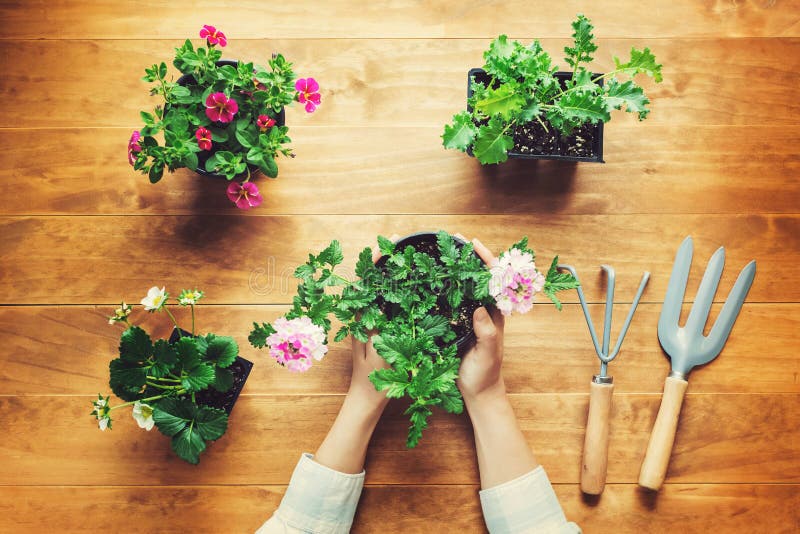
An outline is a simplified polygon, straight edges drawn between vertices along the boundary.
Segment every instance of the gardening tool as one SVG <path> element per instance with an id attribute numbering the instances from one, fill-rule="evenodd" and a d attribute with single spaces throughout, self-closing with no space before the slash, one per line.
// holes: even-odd
<path id="1" fill-rule="evenodd" d="M 688 384 L 687 377 L 693 367 L 708 363 L 720 353 L 728 337 L 755 276 L 757 262 L 751 261 L 741 271 L 717 319 L 708 336 L 704 336 L 703 332 L 724 265 L 725 255 L 724 247 L 720 247 L 712 256 L 704 274 L 684 328 L 678 325 L 693 255 L 693 243 L 691 237 L 686 237 L 676 255 L 658 325 L 658 337 L 661 345 L 671 359 L 671 371 L 666 379 L 661 404 L 642 465 L 638 482 L 640 486 L 653 490 L 659 490 L 664 480 L 675 437 L 680 410 Z"/>
<path id="2" fill-rule="evenodd" d="M 637 292 L 613 350 L 609 352 L 615 282 L 615 270 L 609 265 L 600 265 L 607 275 L 607 292 L 603 333 L 602 348 L 599 344 L 594 326 L 586 304 L 585 296 L 580 285 L 577 289 L 580 302 L 597 355 L 601 362 L 600 373 L 594 376 L 590 384 L 590 396 L 588 418 L 582 459 L 581 488 L 584 493 L 598 495 L 602 493 L 605 485 L 608 456 L 609 422 L 613 390 L 613 377 L 608 375 L 608 364 L 618 355 L 621 345 L 629 327 L 635 311 L 650 276 L 649 272 L 644 272 Z M 560 269 L 568 270 L 577 280 L 577 275 L 573 267 L 566 265 L 559 265 Z"/>

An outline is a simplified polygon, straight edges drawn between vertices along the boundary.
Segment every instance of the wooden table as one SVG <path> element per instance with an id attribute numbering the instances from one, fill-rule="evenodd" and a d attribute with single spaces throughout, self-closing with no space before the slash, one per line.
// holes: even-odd
<path id="1" fill-rule="evenodd" d="M 285 313 L 295 283 L 287 273 L 334 237 L 342 242 L 351 273 L 357 251 L 380 235 L 441 228 L 479 238 L 497 252 L 527 233 L 544 262 L 557 253 L 580 272 L 596 323 L 601 324 L 604 287 L 600 263 L 617 268 L 617 330 L 644 270 L 653 274 L 618 360 L 610 367 L 615 383 L 607 489 L 599 500 L 583 499 L 577 484 L 590 381 L 598 365 L 574 292 L 560 314 L 547 304 L 508 322 L 505 371 L 512 400 L 528 440 L 551 478 L 567 515 L 588 532 L 798 532 L 800 501 L 800 343 L 800 150 L 800 2 L 616 2 L 600 6 L 574 2 L 362 2 L 355 0 L 272 2 L 26 1 L 0 1 L 3 108 L 0 120 L 0 284 L 0 532 L 249 532 L 258 527 L 278 505 L 300 451 L 314 451 L 336 415 L 349 377 L 347 344 L 334 344 L 326 360 L 302 376 L 287 373 L 245 342 L 250 324 Z M 214 24 L 230 38 L 224 57 L 264 61 L 273 50 L 285 53 L 302 76 L 313 75 L 322 84 L 323 106 L 312 116 L 295 107 L 287 115 L 297 159 L 282 162 L 278 181 L 261 180 L 265 204 L 249 213 L 237 211 L 224 196 L 225 184 L 180 170 L 154 186 L 128 166 L 124 150 L 131 130 L 140 127 L 138 111 L 154 105 L 141 78 L 145 66 L 171 58 L 172 49 L 205 24 Z M 605 130 L 605 164 L 514 163 L 482 169 L 472 158 L 441 148 L 441 127 L 464 103 L 467 69 L 481 64 L 481 52 L 499 32 L 527 41 L 538 36 L 547 50 L 559 56 L 577 11 L 593 19 L 599 41 L 596 69 L 604 70 L 633 46 L 649 46 L 664 65 L 664 83 L 646 85 L 654 111 L 645 123 L 617 114 Z M 121 298 L 136 303 L 156 283 L 175 295 L 184 287 L 200 287 L 208 296 L 198 315 L 201 329 L 233 334 L 256 365 L 227 431 L 192 467 L 174 457 L 163 435 L 140 431 L 127 414 L 102 434 L 89 416 L 91 398 L 107 389 L 107 364 L 115 354 L 120 330 L 105 321 Z M 419 448 L 405 450 L 403 403 L 391 404 L 373 439 L 367 462 L 367 482 L 354 532 L 482 532 L 476 461 L 468 418 L 436 413 Z M 690 233 L 696 241 L 696 259 L 687 294 L 694 295 L 706 259 L 722 244 L 729 254 L 717 301 L 723 301 L 740 267 L 754 257 L 759 274 L 719 360 L 692 373 L 665 488 L 657 495 L 641 492 L 635 484 L 669 364 L 657 343 L 656 324 L 676 247 Z M 160 336 L 169 333 L 165 318 L 135 312 Z"/>

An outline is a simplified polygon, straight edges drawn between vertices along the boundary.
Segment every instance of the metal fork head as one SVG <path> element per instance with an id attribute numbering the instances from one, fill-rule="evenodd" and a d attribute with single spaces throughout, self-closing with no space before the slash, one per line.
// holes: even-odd
<path id="1" fill-rule="evenodd" d="M 712 256 L 704 274 L 687 320 L 683 328 L 678 325 L 693 255 L 693 241 L 689 235 L 683 242 L 677 252 L 658 325 L 658 335 L 661 345 L 671 358 L 672 374 L 684 378 L 695 366 L 707 363 L 715 358 L 719 354 L 727 339 L 755 276 L 756 264 L 753 260 L 743 268 L 726 300 L 722 310 L 708 336 L 704 336 L 703 332 L 723 270 L 725 258 L 725 250 L 721 246 Z"/>

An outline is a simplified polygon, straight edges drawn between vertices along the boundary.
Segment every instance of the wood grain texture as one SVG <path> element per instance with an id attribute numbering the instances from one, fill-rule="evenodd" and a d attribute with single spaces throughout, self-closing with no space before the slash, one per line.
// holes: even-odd
<path id="1" fill-rule="evenodd" d="M 174 521 L 175 516 L 191 518 L 193 533 L 216 533 L 222 529 L 228 533 L 252 532 L 262 524 L 278 504 L 285 488 L 281 486 L 146 486 L 133 487 L 105 486 L 87 488 L 78 486 L 31 486 L 0 489 L 0 530 L 22 534 L 48 532 L 118 532 L 128 527 L 128 518 L 136 516 L 137 533 L 185 533 L 185 528 Z M 577 486 L 559 484 L 554 488 L 568 518 L 578 523 L 585 532 L 609 532 L 628 534 L 671 532 L 677 523 L 685 533 L 760 531 L 775 534 L 792 534 L 800 527 L 800 493 L 797 485 L 707 484 L 678 484 L 666 486 L 656 499 L 638 491 L 634 485 L 609 485 L 598 505 L 583 501 Z M 485 533 L 476 486 L 455 485 L 439 486 L 367 485 L 364 490 L 353 530 L 354 534 L 382 532 L 391 524 L 393 531 L 413 534 L 433 532 Z"/>
<path id="2" fill-rule="evenodd" d="M 719 216 L 715 215 L 525 216 L 303 216 L 220 217 L 194 216 L 112 217 L 0 217 L 0 304 L 106 304 L 137 300 L 140 290 L 127 297 L 132 288 L 148 288 L 155 284 L 176 288 L 189 284 L 203 287 L 211 303 L 268 304 L 290 302 L 296 283 L 290 273 L 312 253 L 323 249 L 333 238 L 341 241 L 346 258 L 340 273 L 352 273 L 359 250 L 374 243 L 377 235 L 406 235 L 415 231 L 444 229 L 480 238 L 492 251 L 503 251 L 525 234 L 529 236 L 543 270 L 555 253 L 578 269 L 587 293 L 601 296 L 597 266 L 605 262 L 616 268 L 619 295 L 633 295 L 644 270 L 654 273 L 644 296 L 644 302 L 662 301 L 677 247 L 687 234 L 694 237 L 696 261 L 689 284 L 694 292 L 707 259 L 718 246 L 726 245 L 728 266 L 723 275 L 718 301 L 723 300 L 741 268 L 752 259 L 758 260 L 758 273 L 748 298 L 750 302 L 797 302 L 800 296 L 800 217 L 793 215 Z M 564 294 L 564 302 L 577 302 L 575 292 Z"/>
<path id="3" fill-rule="evenodd" d="M 573 163 L 513 161 L 498 167 L 482 167 L 471 157 L 441 147 L 441 127 L 311 127 L 311 120 L 291 129 L 297 158 L 281 160 L 279 180 L 257 179 L 266 201 L 247 215 L 336 213 L 449 214 L 549 213 L 580 214 L 683 213 L 795 213 L 800 202 L 800 158 L 796 151 L 787 152 L 785 146 L 800 146 L 800 126 L 692 126 L 615 123 L 607 128 L 604 144 L 606 165 L 577 165 Z M 129 166 L 124 151 L 131 131 L 126 128 L 91 128 L 72 130 L 68 136 L 56 128 L 0 130 L 0 145 L 16 147 L 0 154 L 0 213 L 11 215 L 52 214 L 232 214 L 237 211 L 224 194 L 225 183 L 181 169 L 155 186 Z M 334 185 L 337 194 L 319 194 Z"/>
<path id="4" fill-rule="evenodd" d="M 0 307 L 0 336 L 5 350 L 0 351 L 0 393 L 8 395 L 85 395 L 108 389 L 108 362 L 116 355 L 122 326 L 107 326 L 105 318 L 113 313 L 113 307 L 35 307 Z M 690 393 L 800 393 L 800 360 L 797 356 L 796 333 L 800 328 L 800 304 L 752 304 L 745 304 L 724 350 L 712 364 L 695 369 L 690 376 Z M 505 330 L 505 382 L 511 393 L 589 393 L 588 382 L 600 367 L 579 305 L 566 305 L 561 313 L 544 303 L 531 314 L 508 319 Z M 342 394 L 347 391 L 351 365 L 350 343 L 332 343 L 327 357 L 303 375 L 292 374 L 249 345 L 246 338 L 253 321 L 272 321 L 286 311 L 286 306 L 201 306 L 198 310 L 198 329 L 231 335 L 238 341 L 242 355 L 255 363 L 245 392 L 252 394 Z M 618 393 L 661 393 L 670 364 L 657 343 L 656 329 L 661 306 L 657 304 L 640 304 L 618 358 L 608 366 Z M 144 326 L 155 337 L 167 337 L 171 325 L 165 315 L 152 316 L 137 308 L 131 320 Z M 627 303 L 618 303 L 612 340 L 628 307 Z M 594 324 L 602 325 L 603 305 L 590 305 Z M 175 310 L 179 321 L 189 321 L 185 310 Z M 710 316 L 715 317 L 721 306 L 715 304 Z"/>
<path id="5" fill-rule="evenodd" d="M 658 5 L 655 9 L 646 3 L 625 3 L 623 8 L 611 9 L 574 0 L 555 3 L 523 0 L 489 1 L 472 4 L 438 0 L 422 2 L 410 0 L 365 3 L 358 0 L 315 1 L 311 0 L 272 4 L 253 0 L 239 0 L 233 9 L 220 9 L 219 3 L 209 0 L 194 1 L 188 10 L 179 3 L 149 3 L 144 10 L 140 2 L 97 0 L 88 5 L 77 0 L 48 1 L 44 0 L 4 0 L 0 5 L 0 17 L 8 25 L 2 39 L 33 38 L 64 39 L 97 38 L 132 38 L 139 39 L 196 37 L 199 28 L 211 20 L 232 39 L 276 37 L 307 38 L 311 35 L 318 37 L 374 38 L 393 37 L 414 38 L 493 37 L 500 33 L 541 37 L 558 37 L 570 34 L 569 24 L 580 11 L 591 18 L 597 27 L 597 35 L 623 37 L 643 35 L 653 37 L 697 36 L 702 37 L 738 36 L 800 36 L 800 4 L 795 0 L 784 2 L 695 2 L 683 0 Z"/>
<path id="6" fill-rule="evenodd" d="M 301 451 L 316 451 L 343 402 L 341 395 L 283 396 L 250 395 L 245 389 L 232 414 L 227 434 L 204 452 L 199 467 L 188 464 L 174 456 L 164 435 L 140 430 L 128 412 L 116 415 L 112 431 L 100 432 L 88 414 L 93 396 L 0 397 L 0 418 L 8 431 L 0 446 L 0 485 L 25 484 L 39 485 L 248 484 L 286 484 Z M 800 483 L 800 444 L 796 422 L 800 416 L 800 395 L 700 394 L 687 394 L 667 476 L 668 483 Z M 371 441 L 366 467 L 370 484 L 478 484 L 478 473 L 469 418 L 436 411 L 420 445 L 411 451 L 405 448 L 408 419 L 402 413 L 408 404 L 392 401 L 384 414 Z M 578 483 L 589 394 L 535 394 L 510 396 L 525 436 L 554 483 Z M 616 394 L 612 411 L 607 483 L 635 483 L 660 400 L 660 394 Z"/>
<path id="7" fill-rule="evenodd" d="M 311 117 L 295 106 L 287 115 L 287 124 L 321 126 L 427 126 L 440 128 L 465 106 L 466 78 L 469 68 L 481 65 L 486 40 L 329 40 L 244 40 L 226 47 L 225 57 L 265 63 L 272 51 L 279 50 L 292 60 L 299 76 L 313 76 L 321 83 L 323 104 Z M 0 57 L 8 57 L 0 89 L 8 108 L 26 112 L 1 115 L 0 127 L 87 127 L 110 126 L 140 127 L 139 111 L 154 107 L 158 102 L 149 96 L 148 85 L 140 80 L 144 68 L 158 61 L 170 62 L 177 41 L 82 40 L 65 43 L 58 41 L 0 42 Z M 652 114 L 637 128 L 637 134 L 649 139 L 649 129 L 662 125 L 797 125 L 800 104 L 794 95 L 800 79 L 800 39 L 722 39 L 709 46 L 705 40 L 647 40 L 647 44 L 666 67 L 663 83 L 641 82 L 652 102 Z M 613 66 L 612 56 L 625 56 L 633 45 L 643 45 L 635 39 L 600 40 L 601 51 L 592 69 L 602 72 Z M 636 119 L 619 112 L 608 126 L 610 137 L 618 123 L 633 124 Z M 569 41 L 564 39 L 544 40 L 543 47 L 558 54 Z M 710 72 L 710 66 L 722 64 L 726 67 Z"/>

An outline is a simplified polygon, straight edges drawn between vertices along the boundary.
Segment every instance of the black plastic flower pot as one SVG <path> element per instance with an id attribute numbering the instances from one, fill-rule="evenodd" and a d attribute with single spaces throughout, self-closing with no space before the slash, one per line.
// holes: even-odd
<path id="1" fill-rule="evenodd" d="M 456 345 L 458 349 L 458 354 L 461 358 L 474 344 L 476 340 L 472 322 L 473 314 L 476 309 L 482 305 L 479 301 L 464 301 L 459 308 L 459 319 L 453 327 L 457 334 Z M 410 245 L 420 252 L 425 252 L 438 260 L 437 232 L 419 232 L 403 237 L 396 242 L 396 250 L 401 250 Z M 442 295 L 438 305 L 440 309 L 450 311 L 445 299 Z M 387 316 L 391 317 L 391 308 L 385 303 L 380 303 L 381 308 Z M 468 243 L 453 235 L 456 246 L 460 249 Z M 376 262 L 376 266 L 380 268 L 384 266 L 389 257 L 383 256 Z M 477 253 L 472 253 L 477 257 Z"/>
<path id="2" fill-rule="evenodd" d="M 197 403 L 224 410 L 229 416 L 248 378 L 254 364 L 250 361 L 239 356 L 237 357 L 229 368 L 233 375 L 234 379 L 232 387 L 226 392 L 220 392 L 212 388 L 207 389 L 197 393 L 195 397 Z M 174 328 L 168 342 L 171 344 L 176 343 L 180 336 L 177 329 Z M 181 329 L 181 335 L 190 337 L 193 334 Z"/>
<path id="3" fill-rule="evenodd" d="M 214 153 L 207 151 L 200 151 L 198 154 L 198 165 L 195 172 L 200 175 L 215 178 L 227 179 L 225 175 L 210 172 L 205 169 L 206 162 Z M 192 83 L 196 83 L 195 78 L 189 74 L 183 74 L 176 82 L 178 85 L 185 86 Z M 285 126 L 285 107 L 274 117 L 277 126 Z M 227 66 L 237 67 L 239 61 L 231 60 L 221 60 L 216 62 L 217 67 Z M 260 169 L 256 166 L 248 163 L 248 168 L 251 174 L 259 173 Z M 221 123 L 213 123 L 217 126 L 226 126 Z"/>
<path id="4" fill-rule="evenodd" d="M 516 128 L 514 135 L 514 147 L 508 153 L 509 158 L 568 161 L 573 162 L 591 162 L 604 163 L 603 156 L 603 140 L 604 124 L 601 120 L 596 124 L 588 124 L 580 128 L 568 137 L 561 136 L 552 127 L 548 130 L 536 120 Z M 472 96 L 472 79 L 484 84 L 492 82 L 490 77 L 482 68 L 474 68 L 469 71 L 467 79 L 467 99 Z M 571 79 L 572 72 L 559 71 L 554 75 L 563 85 L 565 81 Z M 472 111 L 468 105 L 468 111 Z M 473 155 L 470 149 L 469 155 Z"/>

